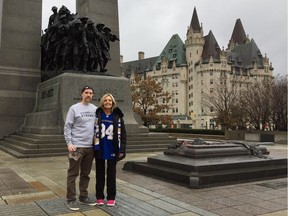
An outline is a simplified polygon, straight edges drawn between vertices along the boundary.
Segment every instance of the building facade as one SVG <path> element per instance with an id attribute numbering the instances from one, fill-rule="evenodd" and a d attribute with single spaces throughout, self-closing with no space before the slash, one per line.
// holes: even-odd
<path id="1" fill-rule="evenodd" d="M 173 35 L 164 48 L 159 56 L 145 59 L 143 52 L 139 52 L 138 61 L 121 62 L 121 70 L 124 75 L 132 80 L 135 74 L 145 76 L 149 75 L 162 84 L 163 90 L 171 93 L 173 108 L 168 111 L 163 109 L 163 113 L 171 115 L 176 126 L 198 129 L 209 129 L 220 128 L 216 124 L 215 118 L 217 117 L 214 108 L 206 105 L 204 101 L 207 100 L 207 96 L 211 95 L 219 85 L 228 84 L 242 88 L 247 88 L 248 86 L 266 79 L 273 79 L 273 68 L 267 56 L 263 56 L 258 48 L 254 39 L 249 39 L 245 32 L 240 19 L 237 19 L 230 39 L 226 50 L 220 48 L 211 30 L 206 36 L 202 26 L 199 22 L 196 8 L 194 8 L 191 21 L 186 34 L 185 42 L 182 41 L 178 34 Z"/>

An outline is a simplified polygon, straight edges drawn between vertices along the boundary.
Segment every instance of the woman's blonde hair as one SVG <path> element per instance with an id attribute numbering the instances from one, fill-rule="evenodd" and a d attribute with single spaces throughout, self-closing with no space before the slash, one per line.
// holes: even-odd
<path id="1" fill-rule="evenodd" d="M 99 106 L 103 108 L 104 108 L 104 99 L 109 96 L 110 98 L 111 96 L 112 102 L 112 109 L 111 107 L 112 111 L 116 106 L 116 101 L 113 95 L 109 93 L 108 93 L 104 95 L 103 95 L 101 99 L 100 98 Z"/>

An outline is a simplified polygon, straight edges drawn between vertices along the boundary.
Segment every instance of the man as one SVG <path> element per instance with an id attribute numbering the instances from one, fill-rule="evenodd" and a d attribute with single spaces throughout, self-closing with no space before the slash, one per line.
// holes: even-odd
<path id="1" fill-rule="evenodd" d="M 58 13 L 57 10 L 59 9 L 55 6 L 53 6 L 51 10 L 52 10 L 53 14 L 49 17 L 48 28 L 52 25 L 53 25 Z"/>
<path id="2" fill-rule="evenodd" d="M 69 153 L 69 166 L 67 174 L 67 207 L 71 210 L 78 211 L 80 208 L 78 203 L 92 206 L 96 205 L 96 202 L 91 200 L 88 196 L 88 192 L 87 190 L 90 178 L 89 175 L 91 170 L 94 157 L 93 142 L 95 119 L 96 119 L 95 114 L 97 107 L 90 103 L 92 99 L 94 93 L 92 87 L 86 86 L 81 90 L 82 101 L 71 106 L 68 111 L 64 127 L 64 135 L 67 145 Z M 76 200 L 76 185 L 75 181 L 79 174 L 80 170 L 79 191 L 79 203 Z"/>
<path id="3" fill-rule="evenodd" d="M 85 29 L 82 24 L 82 22 L 78 19 L 76 19 L 72 24 L 69 29 L 68 34 L 67 41 L 66 41 L 64 50 L 63 59 L 62 65 L 65 65 L 68 60 L 70 59 L 72 53 L 73 58 L 71 67 L 72 66 L 73 70 L 79 70 L 79 66 L 82 65 L 82 69 L 85 73 L 87 71 L 86 67 L 87 67 L 88 56 L 89 52 L 88 47 L 85 31 Z M 66 67 L 62 67 L 62 68 L 58 70 L 62 70 Z"/>
<path id="4" fill-rule="evenodd" d="M 108 62 L 109 61 L 111 60 L 110 53 L 109 55 L 110 51 L 110 41 L 113 42 L 115 42 L 117 39 L 119 42 L 119 37 L 118 39 L 117 35 L 111 33 L 111 29 L 107 27 L 104 27 L 103 29 L 103 33 L 105 44 L 106 42 L 106 46 L 108 49 L 108 54 L 104 55 L 107 57 L 105 58 L 104 59 L 104 68 L 105 68 Z"/>
<path id="5" fill-rule="evenodd" d="M 61 68 L 64 68 L 65 66 L 63 62 L 62 61 L 63 55 L 63 51 L 65 47 L 65 42 L 66 42 L 69 29 L 68 19 L 67 18 L 66 14 L 60 16 L 60 22 L 58 26 L 57 25 L 57 29 L 55 32 L 55 37 L 54 44 L 53 44 L 55 48 L 54 59 L 55 64 L 56 66 L 55 71 L 57 71 Z"/>
<path id="6" fill-rule="evenodd" d="M 105 63 L 105 60 L 108 58 L 110 58 L 109 52 L 109 48 L 107 46 L 105 42 L 103 29 L 105 25 L 101 23 L 98 23 L 96 26 L 95 30 L 96 36 L 96 46 L 99 51 L 100 51 L 98 55 L 97 60 L 94 65 L 94 71 L 97 71 L 98 63 L 100 67 L 100 72 L 105 72 L 108 70 L 104 67 Z"/>
<path id="7" fill-rule="evenodd" d="M 97 47 L 97 37 L 96 32 L 93 21 L 89 19 L 87 22 L 87 25 L 85 29 L 86 32 L 86 36 L 89 52 L 87 69 L 90 71 L 94 72 L 94 65 L 97 64 L 97 59 L 99 59 L 101 54 L 101 50 L 100 49 L 98 45 Z"/>

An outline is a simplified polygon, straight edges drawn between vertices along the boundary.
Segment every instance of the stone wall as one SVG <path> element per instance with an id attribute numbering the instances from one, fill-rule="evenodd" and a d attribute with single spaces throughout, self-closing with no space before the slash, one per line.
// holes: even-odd
<path id="1" fill-rule="evenodd" d="M 231 131 L 227 130 L 226 132 L 225 130 L 225 139 L 234 140 L 241 140 L 257 142 L 273 142 L 283 144 L 287 144 L 287 132 L 283 131 L 247 131 L 235 130 Z"/>
<path id="2" fill-rule="evenodd" d="M 35 102 L 35 98 L 37 86 L 40 81 L 40 57 L 41 25 L 42 1 L 36 0 L 0 0 L 0 86 L 0 139 L 5 136 L 18 130 L 23 122 L 25 115 L 33 110 Z"/>

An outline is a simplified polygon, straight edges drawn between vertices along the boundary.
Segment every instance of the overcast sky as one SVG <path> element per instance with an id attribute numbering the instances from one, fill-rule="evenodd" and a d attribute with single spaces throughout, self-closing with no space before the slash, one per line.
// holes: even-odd
<path id="1" fill-rule="evenodd" d="M 274 75 L 280 74 L 283 75 L 287 74 L 287 0 L 188 0 L 118 0 L 119 13 L 120 47 L 120 51 L 124 58 L 124 62 L 137 60 L 139 51 L 145 52 L 145 58 L 159 56 L 173 34 L 178 34 L 184 43 L 185 42 L 186 32 L 191 20 L 194 7 L 196 8 L 200 24 L 202 23 L 205 35 L 212 31 L 220 47 L 226 49 L 234 27 L 236 20 L 240 18 L 245 31 L 249 38 L 254 39 L 263 56 L 267 53 L 267 55 L 274 68 Z M 43 0 L 43 15 L 42 24 L 43 28 L 47 27 L 49 17 L 52 13 L 50 8 L 55 5 L 59 8 L 64 4 L 71 12 L 75 12 L 75 0 Z"/>

